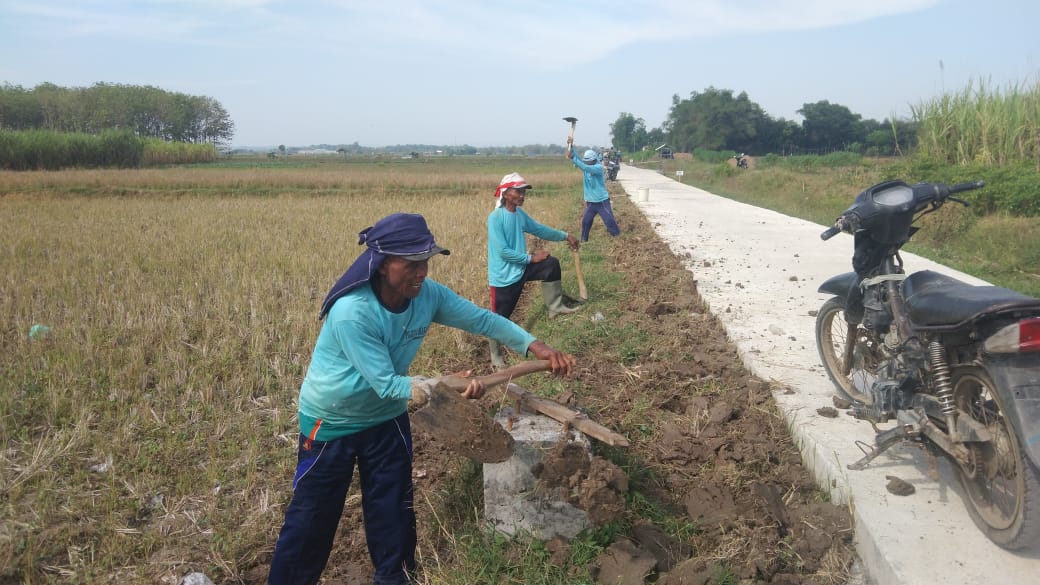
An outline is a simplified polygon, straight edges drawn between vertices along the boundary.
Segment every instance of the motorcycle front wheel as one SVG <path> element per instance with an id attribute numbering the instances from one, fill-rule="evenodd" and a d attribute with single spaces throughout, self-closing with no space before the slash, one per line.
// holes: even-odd
<path id="1" fill-rule="evenodd" d="M 955 402 L 961 416 L 970 416 L 989 430 L 993 437 L 992 442 L 968 443 L 971 455 L 969 463 L 957 466 L 967 501 L 967 508 L 978 528 L 993 542 L 1005 549 L 1015 550 L 1040 544 L 1040 478 L 1036 469 L 1021 449 L 1021 443 L 1005 414 L 1005 409 L 992 381 L 983 369 L 974 367 L 954 369 L 952 381 Z"/>
<path id="2" fill-rule="evenodd" d="M 877 343 L 866 329 L 858 325 L 851 326 L 845 321 L 843 304 L 836 297 L 830 299 L 823 304 L 817 315 L 816 322 L 816 342 L 821 361 L 829 377 L 843 397 L 855 403 L 870 405 L 874 402 L 869 390 L 877 377 L 875 372 L 880 359 Z"/>

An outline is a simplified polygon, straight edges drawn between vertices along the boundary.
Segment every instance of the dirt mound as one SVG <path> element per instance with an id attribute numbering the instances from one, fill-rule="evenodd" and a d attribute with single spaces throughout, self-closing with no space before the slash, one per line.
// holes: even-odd
<path id="1" fill-rule="evenodd" d="M 601 457 L 595 456 L 589 457 L 583 445 L 567 441 L 563 441 L 547 454 L 538 468 L 532 471 L 538 481 L 536 489 L 545 490 L 554 501 L 565 501 L 585 511 L 594 526 L 601 526 L 621 517 L 626 509 L 625 496 L 629 487 L 629 478 L 620 467 Z"/>
<path id="2" fill-rule="evenodd" d="M 641 473 L 653 476 L 640 489 L 663 505 L 671 506 L 696 529 L 685 543 L 653 532 L 657 525 L 636 522 L 625 545 L 606 549 L 598 561 L 601 582 L 633 582 L 648 556 L 654 560 L 646 575 L 655 575 L 659 583 L 701 583 L 727 574 L 761 583 L 840 583 L 845 581 L 854 555 L 851 545 L 853 533 L 849 509 L 827 503 L 804 466 L 773 399 L 773 391 L 786 391 L 748 373 L 718 320 L 708 312 L 696 289 L 696 275 L 689 272 L 626 200 L 618 201 L 619 222 L 629 229 L 613 248 L 614 269 L 625 275 L 623 320 L 649 337 L 648 348 L 630 365 L 593 352 L 581 356 L 583 376 L 600 388 L 624 388 L 606 400 L 592 396 L 582 398 L 597 421 L 617 429 L 633 427 L 632 413 L 640 410 L 640 400 L 649 400 L 638 426 L 648 434 L 635 440 L 628 453 Z M 574 474 L 584 468 L 562 455 L 553 459 L 551 477 L 566 477 L 568 486 L 583 486 L 595 476 Z M 623 577 L 614 572 L 620 567 L 635 567 Z"/>

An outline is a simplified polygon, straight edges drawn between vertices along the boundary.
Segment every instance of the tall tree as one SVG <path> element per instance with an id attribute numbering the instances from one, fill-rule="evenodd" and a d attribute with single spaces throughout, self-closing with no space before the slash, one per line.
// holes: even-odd
<path id="1" fill-rule="evenodd" d="M 234 133 L 234 124 L 227 112 L 217 100 L 209 97 L 170 92 L 150 86 L 131 86 L 99 82 L 88 88 L 64 88 L 51 83 L 41 83 L 29 92 L 20 87 L 7 84 L 0 86 L 0 128 L 17 130 L 36 129 L 97 134 L 109 129 L 128 130 L 139 136 L 186 142 L 209 142 L 220 145 L 230 141 Z"/>
<path id="2" fill-rule="evenodd" d="M 634 151 L 642 149 L 647 143 L 647 134 L 645 122 L 642 118 L 637 118 L 629 112 L 622 112 L 614 123 L 611 124 L 612 145 L 616 150 L 623 151 Z"/>
<path id="3" fill-rule="evenodd" d="M 803 141 L 804 133 L 800 124 L 796 122 L 782 118 L 775 120 L 765 115 L 760 121 L 758 133 L 754 147 L 746 150 L 760 154 L 765 153 L 774 153 L 785 155 L 796 153 Z"/>
<path id="4" fill-rule="evenodd" d="M 30 92 L 22 87 L 5 83 L 0 86 L 0 129 L 15 130 L 22 130 L 42 127 L 43 114 L 39 103 Z"/>
<path id="5" fill-rule="evenodd" d="M 796 112 L 803 116 L 804 120 L 802 125 L 805 133 L 805 147 L 814 150 L 818 153 L 822 153 L 849 148 L 852 143 L 864 141 L 866 137 L 860 114 L 853 114 L 847 107 L 837 104 L 832 104 L 825 99 L 812 104 L 806 103 Z"/>
<path id="6" fill-rule="evenodd" d="M 673 96 L 672 107 L 664 126 L 673 147 L 681 151 L 691 151 L 697 148 L 712 150 L 731 150 L 752 151 L 755 144 L 760 124 L 767 119 L 760 105 L 750 101 L 745 91 L 734 97 L 732 90 L 709 87 L 703 93 L 691 92 L 689 99 L 680 99 L 678 95 Z"/>

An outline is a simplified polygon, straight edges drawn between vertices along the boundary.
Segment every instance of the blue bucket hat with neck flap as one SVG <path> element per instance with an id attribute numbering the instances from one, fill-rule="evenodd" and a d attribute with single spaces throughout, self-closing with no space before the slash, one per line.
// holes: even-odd
<path id="1" fill-rule="evenodd" d="M 359 232 L 359 245 L 366 245 L 367 249 L 363 252 L 336 282 L 330 290 L 322 304 L 318 319 L 322 320 L 337 300 L 352 290 L 371 280 L 386 256 L 398 256 L 413 261 L 422 261 L 438 254 L 449 255 L 450 251 L 437 245 L 422 215 L 417 214 L 395 213 L 381 219 L 373 225 Z"/>

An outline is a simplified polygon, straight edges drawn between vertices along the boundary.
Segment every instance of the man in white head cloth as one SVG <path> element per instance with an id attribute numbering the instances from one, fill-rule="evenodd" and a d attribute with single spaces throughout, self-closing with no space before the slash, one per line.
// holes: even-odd
<path id="1" fill-rule="evenodd" d="M 514 172 L 504 176 L 495 193 L 497 207 L 488 215 L 488 271 L 492 311 L 507 318 L 513 313 L 527 281 L 542 281 L 543 299 L 550 317 L 577 311 L 581 304 L 563 293 L 561 263 L 545 249 L 528 252 L 525 234 L 529 233 L 539 238 L 550 241 L 566 241 L 573 251 L 579 248 L 578 239 L 564 231 L 551 228 L 537 222 L 522 209 L 527 190 L 532 188 L 523 177 Z M 505 365 L 501 344 L 492 338 L 489 343 L 492 367 L 500 368 Z"/>

